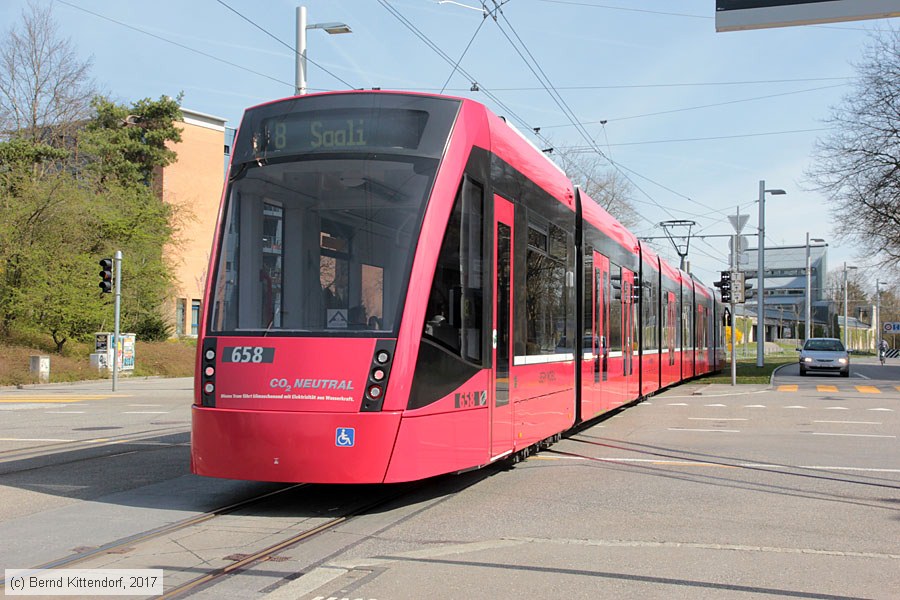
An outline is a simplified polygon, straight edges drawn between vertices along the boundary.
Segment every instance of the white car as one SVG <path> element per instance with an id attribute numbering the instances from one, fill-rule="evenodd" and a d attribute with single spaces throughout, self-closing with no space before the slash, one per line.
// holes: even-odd
<path id="1" fill-rule="evenodd" d="M 833 338 L 811 338 L 806 340 L 802 348 L 797 350 L 800 352 L 799 363 L 800 376 L 805 376 L 808 371 L 838 371 L 842 377 L 849 377 L 850 371 L 850 363 L 849 354 L 840 339 Z"/>

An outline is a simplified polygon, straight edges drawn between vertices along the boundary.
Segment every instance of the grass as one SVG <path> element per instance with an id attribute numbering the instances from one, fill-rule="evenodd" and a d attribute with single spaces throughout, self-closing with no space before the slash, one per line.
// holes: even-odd
<path id="1" fill-rule="evenodd" d="M 104 379 L 110 376 L 90 367 L 90 355 L 94 350 L 93 343 L 70 341 L 66 343 L 62 354 L 55 353 L 55 344 L 43 336 L 15 333 L 0 341 L 0 386 L 36 383 L 38 377 L 30 372 L 30 357 L 34 355 L 50 356 L 50 382 L 66 382 Z M 135 369 L 129 376 L 144 377 L 150 376 L 173 377 L 188 377 L 193 375 L 196 346 L 195 340 L 171 340 L 160 342 L 137 342 L 135 350 Z"/>
<path id="2" fill-rule="evenodd" d="M 766 355 L 763 367 L 756 367 L 756 356 L 736 360 L 737 367 L 735 380 L 737 384 L 768 384 L 775 369 L 783 365 L 797 362 L 797 357 L 795 352 L 793 355 L 772 354 Z M 725 368 L 721 373 L 703 378 L 703 383 L 731 383 L 731 369 L 730 362 L 726 362 Z"/>
<path id="3" fill-rule="evenodd" d="M 745 346 L 741 344 L 736 345 L 736 384 L 768 384 L 775 369 L 783 365 L 796 362 L 798 355 L 796 351 L 797 344 L 790 341 L 776 343 L 779 349 L 773 352 L 771 344 L 767 344 L 769 351 L 765 356 L 764 367 L 756 367 L 756 355 L 757 347 L 755 343 L 750 343 Z M 705 377 L 702 381 L 710 383 L 731 383 L 731 375 L 730 352 L 726 354 L 726 366 L 720 374 Z"/>

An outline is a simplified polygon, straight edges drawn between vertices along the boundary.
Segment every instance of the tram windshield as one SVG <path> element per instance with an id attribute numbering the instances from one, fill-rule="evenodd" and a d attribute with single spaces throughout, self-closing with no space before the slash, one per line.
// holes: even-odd
<path id="1" fill-rule="evenodd" d="M 322 332 L 353 335 L 365 331 L 391 331 L 396 327 L 425 201 L 437 169 L 437 159 L 401 157 L 300 158 L 263 166 L 249 164 L 228 189 L 223 235 L 212 299 L 211 329 L 215 332 Z"/>
<path id="2" fill-rule="evenodd" d="M 396 93 L 352 92 L 297 97 L 248 109 L 242 121 L 234 149 L 209 308 L 209 331 L 242 334 L 383 335 L 397 330 L 425 206 L 461 102 L 457 100 Z"/>

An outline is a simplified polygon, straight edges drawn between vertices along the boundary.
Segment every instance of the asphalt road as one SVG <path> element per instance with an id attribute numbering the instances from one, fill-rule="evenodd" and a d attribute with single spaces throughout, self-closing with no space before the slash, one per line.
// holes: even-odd
<path id="1" fill-rule="evenodd" d="M 898 598 L 900 570 L 900 366 L 853 361 L 852 377 L 791 375 L 790 367 L 780 369 L 772 387 L 689 384 L 665 392 L 571 435 L 523 463 L 436 479 L 394 506 L 355 519 L 299 547 L 285 550 L 279 560 L 194 595 L 198 598 L 364 598 L 372 600 L 440 598 Z M 99 383 L 0 391 L 0 563 L 6 568 L 35 566 L 66 554 L 77 546 L 96 546 L 257 493 L 267 485 L 195 477 L 188 474 L 190 380 L 125 381 L 116 395 Z M 270 513 L 251 514 L 231 527 L 261 527 Z M 280 516 L 304 513 L 296 498 L 277 509 Z M 207 541 L 203 551 L 216 554 L 216 544 Z"/>

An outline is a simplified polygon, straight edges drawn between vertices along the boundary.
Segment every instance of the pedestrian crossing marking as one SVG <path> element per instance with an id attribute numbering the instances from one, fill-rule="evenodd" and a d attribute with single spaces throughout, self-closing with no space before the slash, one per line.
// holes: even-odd
<path id="1" fill-rule="evenodd" d="M 787 392 L 810 391 L 810 387 L 802 388 L 797 384 L 782 384 L 775 387 L 777 392 Z M 880 394 L 884 392 L 877 386 L 870 385 L 853 385 L 855 391 L 866 394 Z M 838 386 L 817 384 L 815 387 L 816 391 L 828 393 L 837 393 L 840 391 Z M 900 386 L 890 386 L 895 390 L 900 391 Z"/>
<path id="2" fill-rule="evenodd" d="M 876 387 L 872 386 L 864 385 L 857 385 L 853 387 L 855 387 L 860 393 L 879 394 L 881 393 L 881 390 Z"/>

